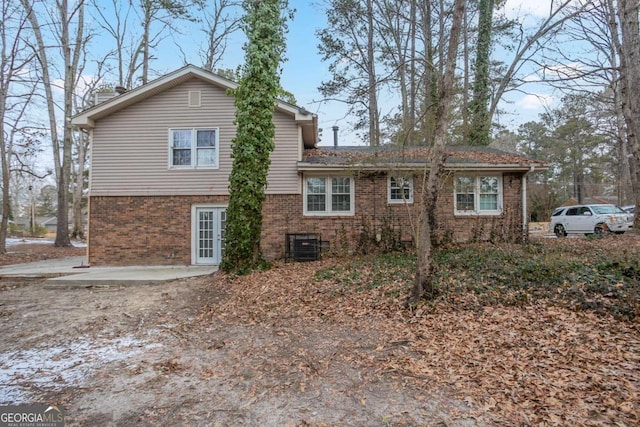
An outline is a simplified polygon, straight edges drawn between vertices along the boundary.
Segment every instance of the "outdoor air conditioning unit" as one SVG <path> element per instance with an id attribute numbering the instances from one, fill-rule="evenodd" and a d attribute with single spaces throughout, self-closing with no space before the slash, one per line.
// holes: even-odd
<path id="1" fill-rule="evenodd" d="M 321 239 L 319 234 L 315 233 L 286 233 L 285 256 L 285 261 L 292 259 L 295 261 L 314 261 L 320 259 L 321 245 Z"/>

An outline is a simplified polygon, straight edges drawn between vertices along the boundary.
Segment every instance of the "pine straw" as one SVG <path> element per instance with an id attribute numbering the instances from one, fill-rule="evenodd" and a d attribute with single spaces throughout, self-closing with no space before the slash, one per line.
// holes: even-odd
<path id="1" fill-rule="evenodd" d="M 521 306 L 478 305 L 473 292 L 453 293 L 413 311 L 406 310 L 403 305 L 411 283 L 398 272 L 388 275 L 362 262 L 356 270 L 350 270 L 350 263 L 326 260 L 313 263 L 277 264 L 271 270 L 242 277 L 216 276 L 214 286 L 228 293 L 228 300 L 203 314 L 199 320 L 206 323 L 218 318 L 234 323 L 295 327 L 321 322 L 327 328 L 336 325 L 358 329 L 368 328 L 379 336 L 380 345 L 374 349 L 353 348 L 345 358 L 382 376 L 400 377 L 430 391 L 453 390 L 457 397 L 468 403 L 480 413 L 494 418 L 497 425 L 640 425 L 640 330 L 637 323 L 625 323 L 606 315 L 574 311 L 554 305 L 552 301 L 539 299 Z M 388 277 L 399 276 L 396 281 Z"/>

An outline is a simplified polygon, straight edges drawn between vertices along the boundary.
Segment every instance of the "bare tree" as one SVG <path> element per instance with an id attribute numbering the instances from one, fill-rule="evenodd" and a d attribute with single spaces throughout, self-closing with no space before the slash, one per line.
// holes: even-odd
<path id="1" fill-rule="evenodd" d="M 2 216 L 0 224 L 0 252 L 4 253 L 5 249 L 9 216 L 11 212 L 10 189 L 10 158 L 11 148 L 7 140 L 6 118 L 9 94 L 17 73 L 23 68 L 25 62 L 19 61 L 19 53 L 24 49 L 21 37 L 26 21 L 26 15 L 11 2 L 3 2 L 0 19 L 0 119 L 3 127 L 0 133 L 0 153 L 2 169 Z"/>
<path id="2" fill-rule="evenodd" d="M 241 5 L 240 1 L 234 0 L 211 0 L 200 5 L 200 16 L 203 26 L 202 30 L 207 36 L 205 49 L 201 49 L 200 54 L 202 63 L 204 68 L 210 71 L 215 71 L 219 66 L 226 52 L 228 38 L 240 28 L 241 19 L 239 13 L 234 13 Z M 190 62 L 183 53 L 184 62 Z"/>
<path id="3" fill-rule="evenodd" d="M 638 48 L 640 44 L 640 36 L 639 13 L 640 5 L 637 0 L 617 0 L 620 37 L 618 47 L 620 58 L 620 70 L 622 109 L 626 124 L 628 144 L 633 160 L 633 168 L 634 173 L 632 177 L 636 206 L 640 206 L 640 100 L 637 95 L 640 88 L 640 52 Z M 640 227 L 640 215 L 636 215 L 635 225 Z M 612 25 L 615 29 L 616 23 L 612 21 Z"/>
<path id="4" fill-rule="evenodd" d="M 11 199 L 11 178 L 14 171 L 31 172 L 20 155 L 33 155 L 36 145 L 35 140 L 29 138 L 29 129 L 21 126 L 25 112 L 34 93 L 36 82 L 30 80 L 28 68 L 34 57 L 34 53 L 28 46 L 24 38 L 27 31 L 28 21 L 26 11 L 17 0 L 3 2 L 0 11 L 0 120 L 2 127 L 0 134 L 0 158 L 2 169 L 2 219 L 0 223 L 0 253 L 5 252 L 9 218 L 12 214 Z M 19 149 L 20 142 L 16 140 L 22 136 L 22 154 Z"/>
<path id="5" fill-rule="evenodd" d="M 416 51 L 417 47 L 417 9 L 416 0 L 401 1 L 387 0 L 375 0 L 379 14 L 376 18 L 376 29 L 380 35 L 381 53 L 381 60 L 389 71 L 383 79 L 393 82 L 392 87 L 396 88 L 400 95 L 399 130 L 395 136 L 396 141 L 404 145 L 414 145 L 415 128 L 417 124 L 416 115 L 417 84 L 418 80 Z"/>
<path id="6" fill-rule="evenodd" d="M 141 83 L 146 84 L 149 80 L 150 64 L 152 57 L 151 50 L 154 49 L 163 37 L 167 30 L 177 31 L 173 21 L 177 19 L 183 19 L 194 20 L 188 8 L 198 1 L 196 0 L 140 0 L 138 13 L 140 14 L 140 18 L 143 30 L 139 46 L 139 50 L 142 54 L 141 67 L 142 71 L 141 76 Z M 152 29 L 153 24 L 157 24 L 159 28 L 154 33 Z"/>
<path id="7" fill-rule="evenodd" d="M 20 168 L 20 154 L 16 148 L 18 135 L 28 135 L 27 129 L 21 129 L 20 124 L 35 90 L 35 82 L 28 80 L 28 68 L 34 57 L 33 51 L 29 49 L 24 38 L 28 26 L 27 12 L 17 0 L 10 0 L 2 3 L 0 11 L 0 122 L 2 126 L 0 133 L 0 159 L 2 170 L 2 217 L 0 223 L 0 253 L 5 253 L 9 218 L 12 214 L 11 199 L 11 176 L 14 168 L 13 164 L 17 159 L 17 167 Z M 33 146 L 25 148 L 30 150 Z"/>
<path id="8" fill-rule="evenodd" d="M 561 88 L 579 92 L 598 93 L 600 105 L 599 113 L 604 124 L 598 127 L 608 132 L 610 140 L 617 144 L 617 188 L 618 204 L 625 204 L 633 197 L 629 157 L 629 149 L 622 106 L 620 71 L 620 57 L 619 53 L 620 39 L 616 17 L 617 10 L 613 0 L 598 0 L 593 2 L 593 6 L 588 13 L 582 14 L 568 22 L 565 31 L 569 38 L 578 42 L 580 46 L 588 46 L 584 51 L 579 51 L 571 57 L 559 48 L 558 52 L 567 64 L 577 64 L 571 68 L 570 75 L 564 76 L 558 84 Z"/>
<path id="9" fill-rule="evenodd" d="M 455 0 L 453 7 L 451 27 L 448 32 L 448 44 L 445 64 L 440 76 L 440 82 L 438 94 L 438 103 L 436 107 L 435 118 L 434 141 L 430 151 L 428 162 L 428 171 L 425 171 L 426 177 L 426 186 L 423 190 L 423 197 L 421 209 L 420 222 L 418 228 L 416 273 L 410 303 L 415 303 L 425 295 L 432 296 L 435 292 L 433 285 L 434 279 L 433 240 L 436 218 L 436 208 L 441 179 L 444 170 L 445 154 L 445 148 L 450 122 L 452 106 L 455 95 L 455 72 L 465 7 L 465 0 Z"/>
<path id="10" fill-rule="evenodd" d="M 73 221 L 71 234 L 73 238 L 81 239 L 85 239 L 84 226 L 83 217 L 84 219 L 83 207 L 85 198 L 86 176 L 90 142 L 89 135 L 84 131 L 78 130 L 73 134 L 72 145 L 72 153 L 74 160 L 74 167 L 72 171 L 72 217 Z M 102 79 L 103 62 L 99 62 L 94 77 L 91 81 L 84 82 L 86 85 L 83 95 L 75 97 L 74 111 L 80 111 L 90 107 L 93 103 L 93 98 Z"/>
<path id="11" fill-rule="evenodd" d="M 332 79 L 321 83 L 319 89 L 325 98 L 344 102 L 357 117 L 356 130 L 367 129 L 366 138 L 372 146 L 380 145 L 380 113 L 378 109 L 378 99 L 380 86 L 376 72 L 377 56 L 377 43 L 374 25 L 374 7 L 373 0 L 331 0 L 327 11 L 328 17 L 328 27 L 319 31 L 318 36 L 320 40 L 319 48 L 324 60 L 332 60 L 329 69 Z"/>
<path id="12" fill-rule="evenodd" d="M 106 6 L 104 1 L 96 0 L 92 0 L 92 11 L 96 16 L 96 20 L 99 24 L 100 28 L 106 32 L 112 39 L 115 45 L 114 48 L 106 53 L 107 58 L 115 57 L 117 76 L 117 85 L 127 88 L 134 88 L 135 77 L 141 67 L 140 57 L 141 53 L 140 44 L 141 35 L 135 30 L 136 26 L 132 19 L 135 15 L 132 2 L 122 2 L 118 0 L 114 0 Z"/>
<path id="13" fill-rule="evenodd" d="M 71 4 L 66 0 L 57 0 L 52 7 L 41 10 L 52 20 L 44 26 L 40 24 L 40 19 L 34 7 L 26 0 L 22 0 L 23 5 L 28 14 L 35 40 L 33 48 L 36 52 L 41 73 L 48 113 L 58 191 L 58 204 L 56 237 L 54 245 L 58 247 L 71 246 L 69 231 L 69 202 L 70 180 L 72 165 L 72 139 L 73 129 L 70 121 L 73 114 L 74 95 L 78 78 L 78 71 L 84 51 L 83 46 L 89 41 L 85 33 L 84 11 L 85 9 L 84 0 Z M 50 71 L 57 69 L 54 58 L 62 58 L 60 78 L 63 82 L 62 122 L 58 124 L 57 115 L 58 109 L 52 88 L 55 83 Z M 42 28 L 49 29 L 48 40 L 43 36 Z M 62 128 L 62 139 L 59 138 L 58 126 Z"/>
<path id="14" fill-rule="evenodd" d="M 195 21 L 191 7 L 196 6 L 204 8 L 205 0 L 143 0 L 123 2 L 118 0 L 113 0 L 109 3 L 98 0 L 92 0 L 92 11 L 101 29 L 113 39 L 114 46 L 105 56 L 115 59 L 115 67 L 117 71 L 117 84 L 126 88 L 131 88 L 149 82 L 153 52 L 164 38 L 171 32 L 179 32 L 177 22 L 183 19 Z"/>
<path id="15" fill-rule="evenodd" d="M 475 72 L 473 88 L 473 96 L 470 104 L 471 122 L 471 126 L 469 138 L 469 142 L 474 145 L 489 145 L 490 141 L 489 135 L 491 122 L 488 116 L 488 105 L 490 97 L 490 77 L 489 73 L 490 65 L 490 52 L 493 27 L 494 0 L 479 0 L 478 40 L 474 68 Z"/>
<path id="16" fill-rule="evenodd" d="M 618 203 L 628 203 L 633 196 L 631 179 L 633 164 L 630 160 L 630 141 L 627 137 L 624 115 L 622 110 L 623 100 L 622 91 L 623 83 L 620 77 L 621 55 L 620 31 L 617 18 L 618 8 L 615 0 L 594 0 L 569 7 L 563 15 L 570 19 L 563 20 L 562 31 L 558 33 L 564 43 L 546 43 L 539 56 L 531 61 L 539 66 L 540 71 L 539 76 L 546 84 L 566 94 L 589 96 L 597 94 L 599 122 L 597 127 L 600 133 L 606 132 L 611 143 L 616 145 L 614 167 L 617 171 L 617 189 Z M 571 48 L 566 48 L 569 41 Z"/>
<path id="17" fill-rule="evenodd" d="M 521 25 L 518 37 L 515 38 L 514 43 L 508 50 L 514 53 L 507 63 L 504 72 L 499 76 L 498 83 L 493 89 L 488 111 L 487 120 L 491 121 L 495 115 L 500 101 L 507 92 L 515 90 L 522 91 L 522 87 L 529 82 L 521 74 L 527 64 L 539 64 L 542 71 L 541 80 L 545 81 L 550 78 L 544 73 L 549 71 L 545 64 L 538 63 L 538 59 L 546 47 L 552 45 L 551 41 L 562 32 L 564 23 L 583 13 L 591 7 L 590 2 L 586 2 L 576 5 L 573 0 L 563 0 L 559 3 L 552 2 L 548 16 L 540 21 L 532 31 L 528 31 Z M 552 78 L 558 75 L 553 73 Z"/>

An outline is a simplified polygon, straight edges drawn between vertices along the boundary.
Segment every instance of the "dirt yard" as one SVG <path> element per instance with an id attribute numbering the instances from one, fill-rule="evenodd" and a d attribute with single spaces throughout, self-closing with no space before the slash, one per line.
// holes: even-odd
<path id="1" fill-rule="evenodd" d="M 446 390 L 430 394 L 404 378 L 381 374 L 369 363 L 361 363 L 356 353 L 374 355 L 382 343 L 379 331 L 367 321 L 357 328 L 332 322 L 288 320 L 266 323 L 244 320 L 251 311 L 235 314 L 224 309 L 228 297 L 223 284 L 206 277 L 174 281 L 163 285 L 105 288 L 45 289 L 39 282 L 0 282 L 0 404 L 59 403 L 66 408 L 68 426 L 142 426 L 149 425 L 236 426 L 288 426 L 362 425 L 381 426 L 473 426 L 491 424 L 481 416 L 470 414 L 467 404 L 447 395 Z M 30 260 L 43 259 L 37 253 L 56 253 L 50 249 L 28 245 L 29 256 Z M 211 308 L 220 307 L 220 311 L 211 317 Z"/>
<path id="2" fill-rule="evenodd" d="M 639 326 L 541 303 L 515 307 L 468 308 L 457 310 L 446 304 L 421 307 L 413 313 L 402 308 L 398 284 L 381 277 L 372 266 L 369 277 L 329 260 L 317 263 L 277 265 L 269 271 L 235 279 L 223 275 L 179 280 L 160 285 L 99 288 L 46 289 L 40 282 L 0 282 L 0 405 L 27 403 L 62 404 L 69 426 L 422 426 L 639 425 L 640 337 Z M 55 256 L 51 248 L 28 246 L 29 260 Z M 5 265 L 17 256 L 9 254 L 0 259 Z"/>

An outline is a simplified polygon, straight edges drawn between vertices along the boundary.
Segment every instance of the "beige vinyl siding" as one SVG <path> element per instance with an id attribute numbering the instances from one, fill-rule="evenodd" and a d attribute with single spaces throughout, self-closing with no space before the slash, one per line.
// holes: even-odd
<path id="1" fill-rule="evenodd" d="M 228 177 L 232 167 L 231 150 L 231 141 L 235 134 L 233 98 L 225 94 L 225 90 L 196 79 L 192 80 L 124 109 L 96 122 L 92 135 L 91 160 L 91 196 L 160 195 L 228 195 Z M 219 128 L 219 169 L 169 169 L 169 128 Z M 271 156 L 271 167 L 269 172 L 267 194 L 296 194 L 300 192 L 296 167 L 300 144 L 298 127 L 293 117 L 277 111 L 273 116 L 276 127 L 276 147 Z M 189 107 L 189 91 L 201 91 L 201 108 Z"/>

